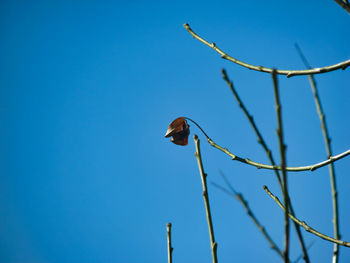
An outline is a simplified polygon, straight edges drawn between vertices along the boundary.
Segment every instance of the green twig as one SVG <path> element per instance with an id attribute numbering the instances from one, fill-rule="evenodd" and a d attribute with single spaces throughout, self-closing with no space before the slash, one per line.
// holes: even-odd
<path id="1" fill-rule="evenodd" d="M 172 263 L 172 254 L 173 248 L 171 244 L 171 228 L 172 224 L 170 222 L 168 223 L 167 224 L 167 243 L 168 259 L 168 263 Z"/>
<path id="2" fill-rule="evenodd" d="M 280 98 L 278 84 L 277 75 L 275 70 L 273 70 L 272 73 L 273 84 L 275 97 L 276 112 L 277 118 L 278 127 L 276 131 L 278 136 L 279 144 L 281 159 L 281 168 L 283 183 L 283 199 L 285 206 L 285 223 L 284 221 L 285 229 L 285 247 L 283 252 L 284 258 L 284 262 L 289 263 L 289 246 L 290 236 L 289 219 L 288 214 L 289 212 L 288 191 L 286 167 L 286 146 L 284 142 L 283 126 L 282 119 L 282 107 L 280 102 Z"/>
<path id="3" fill-rule="evenodd" d="M 210 238 L 212 257 L 212 261 L 213 263 L 217 263 L 217 244 L 215 241 L 214 233 L 211 214 L 209 200 L 207 185 L 207 179 L 206 181 L 207 174 L 205 174 L 202 161 L 200 149 L 200 141 L 197 135 L 194 135 L 194 140 L 196 149 L 195 156 L 197 160 L 198 165 L 202 183 L 203 191 L 203 197 L 206 211 L 206 215 L 208 224 Z"/>
<path id="4" fill-rule="evenodd" d="M 268 147 L 256 124 L 252 115 L 248 111 L 235 88 L 232 81 L 229 78 L 227 74 L 225 69 L 222 69 L 222 76 L 223 78 L 230 88 L 239 106 L 242 110 L 247 118 L 253 129 L 258 139 L 258 143 L 261 145 L 269 159 L 271 164 L 275 166 L 275 162 L 271 151 Z M 310 262 L 309 258 L 303 237 L 301 232 L 300 227 L 297 223 L 293 222 L 302 249 L 303 257 L 306 263 Z M 281 189 L 283 192 L 283 186 L 279 172 L 276 168 L 274 171 L 277 179 L 279 183 Z M 291 203 L 289 199 L 290 213 L 295 216 L 294 210 Z"/>
<path id="5" fill-rule="evenodd" d="M 301 226 L 307 231 L 323 239 L 346 247 L 350 247 L 350 242 L 340 240 L 333 238 L 321 233 L 307 225 L 305 221 L 301 221 L 295 217 L 290 214 L 288 214 L 290 219 L 297 223 Z M 264 189 L 277 204 L 285 211 L 285 209 L 284 207 L 277 197 L 270 192 L 267 186 L 264 186 Z"/>
<path id="6" fill-rule="evenodd" d="M 221 55 L 221 57 L 225 59 L 247 68 L 253 70 L 259 71 L 261 72 L 272 73 L 273 69 L 261 66 L 257 66 L 249 64 L 232 57 L 217 47 L 215 43 L 210 43 L 195 33 L 187 23 L 185 23 L 184 26 L 187 31 L 196 39 L 208 46 L 214 50 Z M 339 69 L 346 69 L 350 64 L 350 59 L 343 62 L 333 65 L 320 68 L 316 68 L 308 70 L 276 70 L 276 74 L 286 75 L 288 77 L 299 75 L 303 75 L 318 74 L 333 71 Z"/>
<path id="7" fill-rule="evenodd" d="M 331 141 L 328 131 L 325 116 L 320 99 L 318 92 L 316 83 L 314 77 L 311 75 L 308 76 L 314 99 L 321 124 L 321 128 L 325 144 L 327 155 L 327 157 L 332 156 Z M 333 163 L 329 164 L 329 169 L 331 188 L 332 195 L 333 215 L 333 229 L 335 239 L 340 239 L 339 227 L 338 210 L 338 199 L 336 183 L 335 171 Z M 304 64 L 308 68 L 312 68 L 308 62 L 299 46 L 296 44 L 295 46 Z M 333 254 L 333 258 L 332 262 L 337 263 L 339 258 L 339 244 L 334 244 Z"/>

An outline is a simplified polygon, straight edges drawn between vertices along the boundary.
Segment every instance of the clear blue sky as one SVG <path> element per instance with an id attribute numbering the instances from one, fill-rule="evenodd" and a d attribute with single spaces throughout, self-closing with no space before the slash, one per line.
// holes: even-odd
<path id="1" fill-rule="evenodd" d="M 265 183 L 277 196 L 282 197 L 272 171 L 258 170 L 233 161 L 206 143 L 203 135 L 192 124 L 189 145 L 185 147 L 177 146 L 164 137 L 168 124 L 178 116 L 187 116 L 197 121 L 214 140 L 239 155 L 264 163 L 268 161 L 253 132 L 221 77 L 220 69 L 225 67 L 279 163 L 272 81 L 270 75 L 249 70 L 224 60 L 212 50 L 191 37 L 181 25 L 186 22 L 197 32 L 235 57 L 254 64 L 285 69 L 304 69 L 293 45 L 298 42 L 311 64 L 316 67 L 331 65 L 350 58 L 350 16 L 333 1 L 268 1 L 29 1 L 2 1 L 0 8 L 0 118 L 0 261 L 5 263 L 138 262 L 166 262 L 166 222 L 173 223 L 174 262 L 211 262 L 208 231 L 197 164 L 194 155 L 193 134 L 198 134 L 201 140 L 204 167 L 209 181 L 224 184 L 218 172 L 220 168 L 229 178 L 236 190 L 242 192 L 256 215 L 279 246 L 283 249 L 283 213 L 261 188 Z M 318 118 L 308 81 L 306 76 L 289 78 L 279 77 L 287 150 L 287 162 L 290 166 L 307 165 L 324 160 L 326 155 Z M 280 258 L 270 248 L 238 202 L 209 184 L 209 193 L 220 262 L 281 262 Z M 315 172 L 289 173 L 290 193 L 297 216 L 325 234 L 332 235 L 332 211 L 328 169 L 323 168 Z M 350 148 L 350 86 L 350 69 L 316 76 L 335 155 Z M 343 240 L 350 241 L 349 209 L 350 191 L 350 162 L 348 157 L 335 164 L 339 194 L 340 229 Z M 333 245 L 302 230 L 306 243 L 315 242 L 309 252 L 313 262 L 330 262 Z M 300 248 L 292 229 L 291 260 L 300 256 Z M 340 262 L 350 262 L 350 248 L 340 248 Z"/>

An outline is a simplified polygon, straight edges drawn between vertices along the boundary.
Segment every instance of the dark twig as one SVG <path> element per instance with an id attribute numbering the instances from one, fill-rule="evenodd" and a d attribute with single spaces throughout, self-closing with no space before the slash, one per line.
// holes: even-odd
<path id="1" fill-rule="evenodd" d="M 210 43 L 195 33 L 187 23 L 185 23 L 184 26 L 187 31 L 195 38 L 211 48 L 221 55 L 221 57 L 225 59 L 247 68 L 253 70 L 259 71 L 261 72 L 272 73 L 273 69 L 261 66 L 257 66 L 249 64 L 232 57 L 217 47 L 215 43 Z M 288 77 L 299 75 L 303 75 L 318 74 L 333 71 L 339 69 L 346 69 L 350 64 L 350 59 L 343 62 L 333 65 L 320 68 L 316 68 L 308 70 L 276 70 L 276 74 L 286 75 Z"/>
<path id="2" fill-rule="evenodd" d="M 283 126 L 282 117 L 282 107 L 280 101 L 279 89 L 278 84 L 277 75 L 275 70 L 273 70 L 272 75 L 273 83 L 275 98 L 276 111 L 278 127 L 276 131 L 278 136 L 279 144 L 281 159 L 281 168 L 283 183 L 283 199 L 285 206 L 285 223 L 284 221 L 285 229 L 285 247 L 283 252 L 284 258 L 284 262 L 289 263 L 289 246 L 290 236 L 289 219 L 288 215 L 289 211 L 288 191 L 286 167 L 286 146 L 284 142 Z"/>
<path id="3" fill-rule="evenodd" d="M 294 263 L 298 263 L 299 261 L 303 256 L 304 255 L 301 255 L 297 257 L 293 262 Z M 308 250 L 313 246 L 314 242 L 313 240 L 307 247 L 307 251 Z M 293 222 L 295 223 L 294 220 Z"/>
<path id="4" fill-rule="evenodd" d="M 230 88 L 239 106 L 242 110 L 247 118 L 253 129 L 258 139 L 258 143 L 262 146 L 272 165 L 276 165 L 271 151 L 268 147 L 256 124 L 252 115 L 248 111 L 235 88 L 232 82 L 229 78 L 225 70 L 226 69 L 222 69 L 222 76 Z M 293 222 L 302 250 L 303 254 L 303 258 L 306 263 L 310 262 L 309 258 L 303 237 L 301 232 L 300 227 L 297 223 Z M 283 192 L 283 186 L 279 172 L 276 168 L 274 171 L 277 179 L 279 183 L 281 189 Z M 288 196 L 290 209 L 290 213 L 295 216 L 294 210 Z"/>
<path id="5" fill-rule="evenodd" d="M 197 135 L 194 135 L 194 140 L 196 149 L 195 156 L 196 157 L 200 173 L 202 183 L 203 191 L 203 197 L 206 211 L 206 215 L 208 224 L 210 238 L 212 257 L 212 261 L 213 263 L 217 263 L 217 244 L 215 241 L 214 233 L 211 214 L 207 185 L 207 179 L 206 181 L 207 174 L 205 174 L 202 161 L 200 149 L 200 141 Z"/>
<path id="6" fill-rule="evenodd" d="M 209 136 L 205 133 L 205 132 L 200 126 L 200 125 L 193 120 L 187 117 L 185 117 L 185 119 L 190 121 L 196 125 L 201 131 L 205 136 L 207 139 L 208 140 L 210 140 Z"/>
<path id="7" fill-rule="evenodd" d="M 220 171 L 220 174 L 228 187 L 231 190 L 228 190 L 225 188 L 213 182 L 212 183 L 213 185 L 219 189 L 227 194 L 236 198 L 244 207 L 248 215 L 252 220 L 257 227 L 261 232 L 268 242 L 270 246 L 279 256 L 283 258 L 283 255 L 281 251 L 273 240 L 267 232 L 265 228 L 258 220 L 250 208 L 247 201 L 246 201 L 241 193 L 236 192 L 224 174 Z"/>
<path id="8" fill-rule="evenodd" d="M 350 247 L 350 242 L 340 240 L 333 238 L 321 233 L 307 225 L 305 221 L 301 221 L 295 217 L 290 214 L 289 213 L 289 218 L 296 222 L 297 223 L 301 226 L 307 231 L 321 238 L 326 240 L 346 247 Z M 285 211 L 285 209 L 284 207 L 277 197 L 270 192 L 267 186 L 264 186 L 264 189 L 277 204 Z"/>
<path id="9" fill-rule="evenodd" d="M 350 14 L 350 5 L 348 1 L 349 0 L 333 0 L 339 5 L 346 11 Z"/>
<path id="10" fill-rule="evenodd" d="M 168 263 L 172 263 L 172 254 L 173 248 L 171 244 L 171 228 L 172 224 L 170 222 L 168 223 L 167 224 L 167 243 L 168 259 Z"/>
<path id="11" fill-rule="evenodd" d="M 318 115 L 321 123 L 321 128 L 325 144 L 327 155 L 327 157 L 332 156 L 331 141 L 328 131 L 325 116 L 320 99 L 318 92 L 316 83 L 314 77 L 311 75 L 308 76 L 314 98 Z M 329 169 L 330 179 L 332 196 L 333 212 L 333 230 L 335 239 L 340 239 L 339 227 L 338 210 L 338 198 L 335 173 L 334 164 L 330 162 Z M 308 68 L 312 68 L 308 62 L 299 46 L 296 44 L 295 46 L 304 64 Z M 332 262 L 337 263 L 339 258 L 339 244 L 334 244 L 333 254 L 333 258 Z"/>

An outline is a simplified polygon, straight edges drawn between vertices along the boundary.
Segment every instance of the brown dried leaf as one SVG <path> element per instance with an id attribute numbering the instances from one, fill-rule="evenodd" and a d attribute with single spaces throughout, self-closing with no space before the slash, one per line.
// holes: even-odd
<path id="1" fill-rule="evenodd" d="M 187 122 L 184 117 L 180 117 L 176 119 L 175 119 L 168 127 L 167 131 L 165 135 L 166 138 L 171 137 L 171 141 L 176 144 L 178 145 L 182 145 L 184 146 L 188 144 L 188 137 L 190 133 L 189 126 Z"/>

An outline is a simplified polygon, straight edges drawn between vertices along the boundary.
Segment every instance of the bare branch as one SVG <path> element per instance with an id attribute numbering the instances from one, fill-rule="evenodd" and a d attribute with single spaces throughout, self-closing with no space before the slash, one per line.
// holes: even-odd
<path id="1" fill-rule="evenodd" d="M 215 241 L 214 233 L 211 215 L 209 200 L 207 185 L 207 181 L 206 180 L 207 174 L 205 174 L 202 161 L 200 149 L 200 141 L 197 135 L 194 135 L 194 140 L 196 149 L 195 156 L 196 157 L 200 173 L 202 183 L 203 191 L 203 197 L 205 205 L 206 213 L 207 220 L 208 224 L 210 239 L 212 255 L 212 261 L 213 263 L 217 263 L 217 244 Z"/>
<path id="2" fill-rule="evenodd" d="M 243 158 L 236 155 L 232 153 L 226 148 L 224 148 L 214 142 L 204 131 L 200 126 L 200 125 L 191 119 L 187 117 L 183 117 L 186 119 L 194 123 L 203 133 L 207 139 L 208 143 L 212 146 L 223 152 L 231 157 L 232 160 L 234 160 L 253 166 L 257 167 L 259 169 L 281 170 L 281 167 L 276 165 L 269 165 L 256 162 L 253 161 L 247 158 Z M 350 154 L 350 149 L 340 154 L 335 156 L 331 156 L 326 160 L 319 163 L 313 164 L 314 165 L 295 167 L 285 167 L 286 171 L 291 171 L 295 172 L 302 171 L 315 171 L 315 170 L 341 159 Z"/>
<path id="3" fill-rule="evenodd" d="M 307 231 L 323 239 L 346 247 L 350 247 L 350 242 L 340 240 L 336 239 L 333 238 L 321 233 L 307 225 L 305 221 L 301 221 L 295 217 L 289 214 L 289 218 L 293 220 L 293 221 L 297 223 L 301 226 Z M 282 204 L 276 196 L 271 193 L 267 186 L 264 186 L 264 189 L 277 204 L 284 210 L 285 210 L 284 206 Z"/>
<path id="4" fill-rule="evenodd" d="M 311 75 L 308 76 L 314 99 L 321 124 L 321 128 L 324 139 L 327 155 L 327 157 L 332 156 L 331 141 L 328 131 L 326 121 L 325 115 L 322 107 L 315 80 L 313 76 Z M 338 199 L 336 183 L 335 171 L 333 163 L 330 163 L 329 168 L 330 179 L 332 196 L 333 214 L 333 229 L 335 239 L 340 239 L 339 227 L 338 210 Z M 334 243 L 333 256 L 333 263 L 337 263 L 339 259 L 339 245 Z M 311 67 L 299 46 L 296 44 L 296 48 L 304 64 L 307 68 Z"/>
<path id="5" fill-rule="evenodd" d="M 236 155 L 232 153 L 226 148 L 224 148 L 215 143 L 212 139 L 209 138 L 208 141 L 209 144 L 223 152 L 228 155 L 234 160 L 253 166 L 257 167 L 259 169 L 266 169 L 275 170 L 273 169 L 281 170 L 281 166 L 264 164 L 253 161 L 247 158 L 243 158 Z M 312 165 L 295 167 L 285 167 L 286 171 L 291 171 L 295 172 L 304 171 L 315 171 L 315 170 L 341 159 L 350 154 L 350 149 L 338 155 L 329 157 L 327 160 Z"/>
<path id="6" fill-rule="evenodd" d="M 239 106 L 242 110 L 247 118 L 253 129 L 258 139 L 258 143 L 261 145 L 269 159 L 271 164 L 275 166 L 275 163 L 272 152 L 268 147 L 256 124 L 252 115 L 248 111 L 248 110 L 239 96 L 232 82 L 229 78 L 227 74 L 225 69 L 222 69 L 222 76 L 230 88 Z M 301 232 L 300 227 L 297 223 L 293 222 L 302 250 L 303 255 L 302 256 L 306 263 L 310 262 L 309 258 L 303 237 Z M 274 171 L 277 179 L 279 183 L 281 189 L 283 192 L 283 186 L 279 172 L 276 168 Z M 291 215 L 295 215 L 293 207 L 290 201 L 290 197 L 288 195 L 290 210 Z"/>
<path id="7" fill-rule="evenodd" d="M 213 182 L 211 183 L 220 190 L 231 196 L 236 198 L 244 207 L 248 215 L 266 239 L 268 242 L 271 248 L 272 249 L 283 259 L 283 255 L 281 251 L 273 240 L 267 232 L 265 228 L 258 220 L 250 208 L 247 201 L 246 201 L 241 193 L 236 192 L 226 177 L 221 171 L 220 173 L 226 184 L 229 188 L 231 190 L 228 190 L 220 185 L 217 184 Z"/>
<path id="8" fill-rule="evenodd" d="M 259 71 L 261 72 L 272 73 L 273 69 L 262 66 L 257 66 L 249 64 L 232 57 L 217 47 L 215 43 L 210 43 L 195 33 L 187 23 L 183 25 L 187 31 L 195 38 L 211 48 L 221 55 L 221 57 L 225 59 L 247 68 L 253 70 Z M 277 74 L 285 75 L 288 77 L 299 75 L 303 75 L 318 74 L 333 71 L 339 69 L 346 69 L 350 64 L 350 59 L 343 62 L 333 65 L 320 68 L 316 68 L 308 70 L 276 70 Z"/>
<path id="9" fill-rule="evenodd" d="M 288 196 L 289 196 L 288 192 L 286 166 L 286 146 L 284 142 L 283 128 L 282 119 L 282 107 L 280 101 L 278 82 L 277 75 L 275 70 L 273 70 L 272 73 L 273 84 L 274 90 L 276 111 L 278 127 L 276 131 L 278 136 L 279 144 L 281 159 L 281 167 L 283 183 L 283 200 L 286 208 L 285 211 L 284 226 L 285 224 L 285 247 L 283 252 L 284 258 L 284 262 L 289 263 L 289 246 L 290 236 L 289 219 L 288 214 L 290 209 L 289 208 Z"/>
<path id="10" fill-rule="evenodd" d="M 258 143 L 262 146 L 272 165 L 276 165 L 271 151 L 268 147 L 259 130 L 254 120 L 254 118 L 248 111 L 248 110 L 244 104 L 234 86 L 232 81 L 229 78 L 227 74 L 225 69 L 222 69 L 222 76 L 230 88 L 239 106 L 242 110 L 252 127 L 258 139 Z M 276 175 L 276 177 L 280 185 L 282 186 L 282 183 L 280 175 L 278 171 L 279 170 L 274 170 Z"/>

